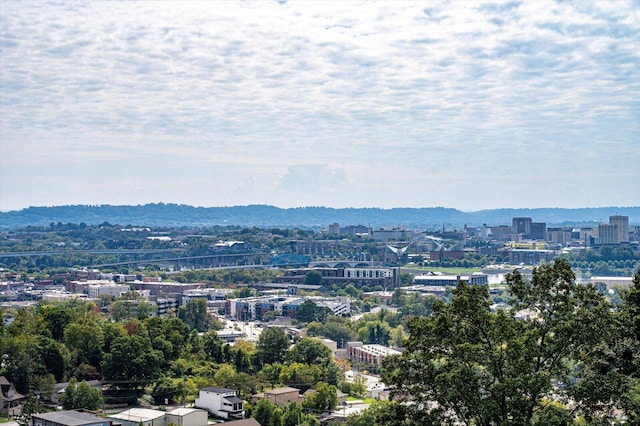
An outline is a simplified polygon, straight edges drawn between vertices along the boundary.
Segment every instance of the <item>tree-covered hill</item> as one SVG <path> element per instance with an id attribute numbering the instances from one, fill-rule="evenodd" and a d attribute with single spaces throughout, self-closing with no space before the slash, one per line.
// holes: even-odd
<path id="1" fill-rule="evenodd" d="M 281 208 L 265 205 L 232 206 L 226 207 L 195 207 L 186 205 L 156 203 L 134 206 L 94 205 L 78 205 L 47 207 L 31 207 L 18 211 L 0 212 L 0 228 L 12 228 L 48 225 L 52 222 L 98 224 L 106 222 L 125 225 L 166 226 L 202 226 L 227 225 L 269 227 L 295 227 L 313 229 L 324 228 L 335 221 L 343 225 L 362 225 L 375 227 L 390 226 L 406 226 L 413 229 L 436 229 L 444 226 L 448 228 L 488 225 L 510 225 L 512 217 L 521 216 L 532 217 L 535 222 L 546 222 L 548 226 L 559 225 L 594 225 L 601 222 L 607 222 L 610 215 L 619 214 L 629 216 L 630 224 L 640 224 L 640 207 L 612 207 L 571 209 L 555 208 L 521 209 L 499 209 L 465 212 L 456 209 L 440 207 L 418 208 L 343 208 L 315 207 Z"/>

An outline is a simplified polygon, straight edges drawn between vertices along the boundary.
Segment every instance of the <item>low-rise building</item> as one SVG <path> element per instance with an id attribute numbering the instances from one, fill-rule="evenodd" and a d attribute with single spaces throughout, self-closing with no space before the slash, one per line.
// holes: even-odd
<path id="1" fill-rule="evenodd" d="M 108 419 L 115 420 L 123 426 L 167 426 L 167 419 L 166 412 L 162 411 L 143 408 L 133 408 L 116 414 L 112 414 L 108 416 Z"/>
<path id="2" fill-rule="evenodd" d="M 208 423 L 208 415 L 207 411 L 200 409 L 179 407 L 167 413 L 167 423 L 171 425 L 182 426 L 206 426 Z"/>
<path id="3" fill-rule="evenodd" d="M 105 295 L 112 296 L 117 298 L 130 291 L 129 285 L 123 284 L 118 284 L 111 282 L 110 283 L 92 284 L 88 285 L 87 289 L 87 293 L 90 298 L 98 299 L 100 296 Z"/>
<path id="4" fill-rule="evenodd" d="M 59 411 L 33 414 L 32 419 L 32 425 L 35 426 L 112 426 L 112 420 L 102 418 L 89 413 L 72 410 L 68 410 L 66 411 Z"/>
<path id="5" fill-rule="evenodd" d="M 237 299 L 229 299 L 227 302 L 227 316 L 230 318 L 244 321 L 257 319 L 261 320 L 264 313 L 274 311 L 291 318 L 296 318 L 296 313 L 298 309 L 305 301 L 310 300 L 314 302 L 318 307 L 328 307 L 332 312 L 332 314 L 337 316 L 348 315 L 351 313 L 351 299 L 347 297 L 335 297 L 331 298 L 315 297 L 298 297 L 282 295 L 269 295 L 265 296 Z"/>
<path id="6" fill-rule="evenodd" d="M 219 417 L 226 419 L 237 418 L 241 418 L 244 416 L 243 403 L 244 401 L 236 395 L 236 391 L 232 389 L 217 387 L 207 387 L 199 390 L 199 395 L 195 400 L 195 407 L 206 410 L 213 415 Z"/>
<path id="7" fill-rule="evenodd" d="M 400 351 L 378 344 L 364 344 L 361 342 L 347 342 L 347 351 L 349 359 L 355 361 L 378 366 L 381 366 L 384 358 L 393 355 L 401 355 Z"/>
<path id="8" fill-rule="evenodd" d="M 418 285 L 435 286 L 448 286 L 455 287 L 460 280 L 471 285 L 488 285 L 488 275 L 480 273 L 475 273 L 470 275 L 455 275 L 435 274 L 419 275 L 414 278 L 414 283 Z"/>
<path id="9" fill-rule="evenodd" d="M 289 387 L 281 387 L 260 393 L 252 395 L 252 403 L 255 404 L 261 399 L 265 399 L 281 407 L 283 407 L 293 402 L 300 403 L 304 400 L 304 397 L 300 395 L 300 389 Z"/>
<path id="10" fill-rule="evenodd" d="M 618 287 L 627 287 L 631 285 L 633 281 L 633 277 L 622 277 L 600 276 L 591 276 L 589 282 L 597 287 L 603 286 L 607 289 Z"/>

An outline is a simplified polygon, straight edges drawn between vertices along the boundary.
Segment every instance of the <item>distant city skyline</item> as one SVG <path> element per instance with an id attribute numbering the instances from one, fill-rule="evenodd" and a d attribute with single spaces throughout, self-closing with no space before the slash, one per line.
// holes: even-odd
<path id="1" fill-rule="evenodd" d="M 78 204 L 134 205 L 161 202 L 205 207 L 262 204 L 283 207 L 448 207 L 466 211 L 501 208 L 640 206 L 640 3 L 632 1 L 576 2 L 253 2 L 17 2 L 3 1 L 0 10 L 0 210 Z"/>

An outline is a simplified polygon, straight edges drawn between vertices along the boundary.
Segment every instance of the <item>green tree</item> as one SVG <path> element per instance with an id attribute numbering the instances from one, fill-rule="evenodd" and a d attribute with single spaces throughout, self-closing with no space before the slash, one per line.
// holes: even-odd
<path id="1" fill-rule="evenodd" d="M 279 378 L 281 382 L 288 386 L 294 386 L 302 391 L 304 391 L 312 387 L 322 379 L 323 373 L 322 369 L 318 366 L 293 362 L 283 366 Z"/>
<path id="2" fill-rule="evenodd" d="M 304 284 L 309 285 L 320 285 L 322 281 L 322 273 L 316 270 L 309 270 L 305 275 Z"/>
<path id="3" fill-rule="evenodd" d="M 104 335 L 102 328 L 96 320 L 91 318 L 83 318 L 76 322 L 73 322 L 67 326 L 64 332 L 64 340 L 67 347 L 72 353 L 73 358 L 75 359 L 75 365 L 84 364 L 100 367 L 103 355 Z"/>
<path id="4" fill-rule="evenodd" d="M 416 410 L 410 405 L 402 404 L 396 401 L 383 400 L 375 402 L 364 411 L 358 415 L 349 417 L 346 422 L 346 426 L 417 426 L 436 425 L 441 423 L 432 422 L 427 419 L 426 422 L 424 417 L 415 415 L 420 410 Z"/>
<path id="5" fill-rule="evenodd" d="M 105 355 L 102 365 L 104 375 L 108 380 L 123 381 L 129 381 L 134 383 L 135 387 L 149 383 L 160 377 L 161 373 L 161 367 L 164 362 L 164 358 L 162 352 L 153 349 L 149 338 L 138 335 L 132 335 L 115 339 L 112 344 L 111 352 Z"/>
<path id="6" fill-rule="evenodd" d="M 313 393 L 307 396 L 303 403 L 303 407 L 306 409 L 318 411 L 330 411 L 334 410 L 338 403 L 337 392 L 337 387 L 324 382 L 318 382 Z"/>
<path id="7" fill-rule="evenodd" d="M 270 384 L 271 388 L 274 388 L 279 381 L 280 375 L 282 371 L 283 365 L 279 363 L 272 364 L 265 364 L 259 374 Z"/>
<path id="8" fill-rule="evenodd" d="M 272 364 L 276 362 L 280 362 L 285 359 L 290 345 L 290 341 L 288 336 L 283 329 L 276 327 L 268 328 L 262 332 L 256 346 L 259 358 L 263 364 Z"/>
<path id="9" fill-rule="evenodd" d="M 282 417 L 283 413 L 281 409 L 275 404 L 265 399 L 260 399 L 253 408 L 252 413 L 253 418 L 259 422 L 261 426 L 282 426 Z"/>
<path id="10" fill-rule="evenodd" d="M 301 405 L 294 402 L 286 406 L 283 410 L 282 422 L 282 426 L 319 426 L 320 424 L 319 420 L 310 413 L 305 413 Z"/>
<path id="11" fill-rule="evenodd" d="M 28 395 L 27 399 L 23 402 L 21 406 L 21 410 L 19 414 L 15 416 L 15 420 L 18 425 L 22 426 L 26 426 L 31 425 L 32 416 L 43 411 L 44 409 L 37 398 L 33 395 Z"/>
<path id="12" fill-rule="evenodd" d="M 43 318 L 46 325 L 50 332 L 53 339 L 58 341 L 62 341 L 64 337 L 64 330 L 71 322 L 73 318 L 69 310 L 57 305 L 44 305 L 39 307 L 39 313 Z"/>
<path id="13" fill-rule="evenodd" d="M 298 308 L 296 312 L 296 319 L 299 321 L 308 323 L 314 321 L 320 322 L 321 323 L 325 321 L 328 314 L 328 312 L 332 312 L 327 308 L 317 306 L 316 303 L 309 299 L 304 301 Z"/>
<path id="14" fill-rule="evenodd" d="M 391 335 L 391 330 L 388 323 L 377 320 L 375 321 L 369 321 L 359 328 L 358 329 L 358 339 L 365 343 L 374 344 L 387 345 Z"/>
<path id="15" fill-rule="evenodd" d="M 416 406 L 439 408 L 425 411 L 428 415 L 446 423 L 454 420 L 467 424 L 487 425 L 496 424 L 530 424 L 535 412 L 540 409 L 543 398 L 553 391 L 560 396 L 567 393 L 562 388 L 552 389 L 552 379 L 563 381 L 577 373 L 567 361 L 599 343 L 609 329 L 610 305 L 592 286 L 576 286 L 569 262 L 558 260 L 553 263 L 534 268 L 531 282 L 526 281 L 518 271 L 508 275 L 507 279 L 515 308 L 509 311 L 501 310 L 494 314 L 490 309 L 491 303 L 487 287 L 470 285 L 460 282 L 453 292 L 454 297 L 450 303 L 436 302 L 432 317 L 414 317 L 408 321 L 410 335 L 403 355 L 385 359 L 383 381 L 392 387 L 392 394 L 399 397 L 410 396 Z M 531 319 L 516 320 L 515 312 L 526 308 L 532 315 Z"/>
<path id="16" fill-rule="evenodd" d="M 333 356 L 331 350 L 318 339 L 316 338 L 309 338 L 305 337 L 298 340 L 289 352 L 288 357 L 289 361 L 310 364 L 323 364 L 332 360 Z"/>
<path id="17" fill-rule="evenodd" d="M 207 311 L 207 304 L 206 299 L 192 299 L 187 302 L 186 306 L 178 308 L 178 317 L 190 328 L 202 332 L 208 330 L 210 323 L 210 317 Z"/>
<path id="18" fill-rule="evenodd" d="M 407 336 L 402 325 L 398 325 L 398 326 L 390 331 L 390 337 L 389 344 L 394 347 L 402 347 L 403 343 Z"/>
<path id="19" fill-rule="evenodd" d="M 101 408 L 103 404 L 103 400 L 102 393 L 100 389 L 90 387 L 85 381 L 78 383 L 76 379 L 72 378 L 69 382 L 61 398 L 62 405 L 65 410 L 82 409 L 93 410 L 97 410 Z"/>
<path id="20" fill-rule="evenodd" d="M 600 417 L 612 420 L 616 409 L 623 409 L 630 424 L 640 423 L 640 271 L 637 271 L 629 288 L 621 292 L 621 302 L 618 309 L 614 314 L 614 327 L 603 333 L 604 341 L 584 351 L 579 359 L 580 380 L 576 380 L 569 389 L 571 397 L 578 402 L 578 407 L 588 421 Z"/>

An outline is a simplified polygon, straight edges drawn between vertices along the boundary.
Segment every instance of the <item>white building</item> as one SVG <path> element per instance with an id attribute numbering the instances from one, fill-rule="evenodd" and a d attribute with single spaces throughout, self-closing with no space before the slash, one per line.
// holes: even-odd
<path id="1" fill-rule="evenodd" d="M 629 287 L 633 281 L 633 277 L 622 277 L 600 276 L 591 276 L 589 282 L 597 287 L 602 284 L 604 284 L 608 290 L 614 287 Z"/>
<path id="2" fill-rule="evenodd" d="M 133 408 L 120 413 L 109 415 L 108 418 L 116 420 L 124 426 L 167 426 L 167 413 L 163 411 L 141 408 Z"/>
<path id="3" fill-rule="evenodd" d="M 215 300 L 224 301 L 227 295 L 234 290 L 229 289 L 213 288 L 204 288 L 202 289 L 197 289 L 185 290 L 182 295 L 182 306 L 186 306 L 189 301 L 195 299 L 200 299 Z"/>
<path id="4" fill-rule="evenodd" d="M 130 291 L 130 287 L 126 284 L 106 283 L 108 284 L 103 283 L 99 284 L 90 284 L 87 288 L 87 292 L 90 298 L 98 299 L 101 295 L 107 295 L 112 296 L 117 298 Z"/>
<path id="5" fill-rule="evenodd" d="M 351 313 L 351 299 L 348 297 L 333 297 L 329 298 L 321 297 L 302 297 L 292 296 L 276 295 L 274 296 L 266 296 L 227 300 L 227 316 L 234 319 L 247 320 L 261 319 L 264 313 L 270 311 L 274 311 L 286 316 L 294 318 L 297 310 L 305 301 L 310 300 L 314 302 L 318 307 L 326 307 L 330 309 L 335 316 L 348 315 Z"/>
<path id="6" fill-rule="evenodd" d="M 244 418 L 243 403 L 244 401 L 237 396 L 235 390 L 217 387 L 207 387 L 200 389 L 199 395 L 195 400 L 195 407 L 207 410 L 212 415 L 226 419 L 235 418 Z"/>
<path id="7" fill-rule="evenodd" d="M 62 291 L 50 291 L 42 294 L 42 299 L 46 301 L 62 301 L 74 299 L 81 299 L 85 300 L 89 298 L 85 293 L 73 293 Z"/>
<path id="8" fill-rule="evenodd" d="M 179 426 L 207 426 L 208 422 L 208 413 L 204 410 L 192 408 L 184 408 L 177 408 L 167 413 L 167 423 Z"/>

